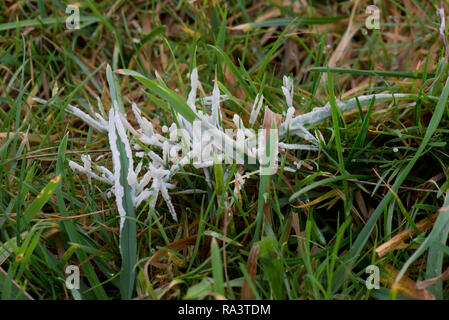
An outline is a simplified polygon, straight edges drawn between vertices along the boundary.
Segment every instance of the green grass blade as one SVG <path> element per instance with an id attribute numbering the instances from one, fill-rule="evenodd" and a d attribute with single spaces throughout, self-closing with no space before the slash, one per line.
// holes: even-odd
<path id="1" fill-rule="evenodd" d="M 228 55 L 221 49 L 215 46 L 211 45 L 208 46 L 212 48 L 215 50 L 221 55 L 229 69 L 243 89 L 248 96 L 252 99 L 256 96 L 254 94 L 258 92 L 252 92 L 246 81 L 243 78 L 240 71 L 239 70 L 234 64 Z"/>
<path id="2" fill-rule="evenodd" d="M 114 72 L 123 75 L 132 76 L 144 85 L 154 94 L 158 95 L 164 99 L 181 115 L 188 121 L 192 123 L 196 118 L 197 120 L 197 115 L 193 111 L 181 97 L 177 93 L 165 86 L 153 80 L 151 80 L 139 73 L 131 70 L 121 69 Z"/>
<path id="3" fill-rule="evenodd" d="M 121 113 L 125 115 L 125 112 L 118 85 L 111 68 L 109 64 L 107 66 L 106 72 L 108 84 L 110 89 L 111 99 L 113 101 L 117 101 L 118 106 Z"/>
<path id="4" fill-rule="evenodd" d="M 133 163 L 132 159 L 129 159 L 128 154 L 132 157 L 129 142 L 124 128 L 118 115 L 119 112 L 116 101 L 114 101 L 115 107 L 110 109 L 109 118 L 109 129 L 108 136 L 113 158 L 114 172 L 114 185 L 117 208 L 120 215 L 120 237 L 119 242 L 121 257 L 122 258 L 120 280 L 120 295 L 123 300 L 127 300 L 131 299 L 134 291 L 134 284 L 136 275 L 135 268 L 137 260 L 137 249 L 136 218 L 133 200 L 133 191 L 128 181 L 128 175 L 134 168 L 130 167 Z M 114 82 L 109 83 L 114 87 Z M 111 91 L 116 90 L 111 87 Z"/>
<path id="5" fill-rule="evenodd" d="M 362 70 L 342 68 L 336 68 L 316 67 L 312 67 L 310 71 L 313 72 L 320 72 L 324 73 L 328 71 L 328 70 L 333 73 L 350 74 L 360 75 L 367 76 L 390 77 L 402 78 L 421 79 L 428 77 L 433 77 L 435 74 L 428 74 L 416 72 L 407 72 L 393 71 L 371 70 Z"/>
<path id="6" fill-rule="evenodd" d="M 427 265 L 425 275 L 425 279 L 436 278 L 434 277 L 440 276 L 443 271 L 443 258 L 444 252 L 436 244 L 440 244 L 445 245 L 448 237 L 449 231 L 449 210 L 445 210 L 440 213 L 429 236 L 432 240 L 429 244 L 430 246 L 427 258 Z M 442 282 L 438 282 L 427 289 L 435 295 L 436 299 L 443 299 L 443 286 Z M 443 207 L 446 208 L 449 206 L 449 194 L 447 194 L 444 202 Z"/>
<path id="7" fill-rule="evenodd" d="M 269 237 L 263 237 L 259 243 L 260 247 L 258 258 L 262 267 L 262 269 L 270 284 L 272 290 L 273 298 L 276 299 L 285 299 L 284 283 L 283 278 L 284 273 L 282 264 L 280 258 L 280 253 L 277 247 L 277 241 Z"/>
<path id="8" fill-rule="evenodd" d="M 347 174 L 339 176 L 326 178 L 322 180 L 309 184 L 305 187 L 297 191 L 291 196 L 290 195 L 289 201 L 292 202 L 300 196 L 308 192 L 309 191 L 321 186 L 331 183 L 343 180 L 352 179 L 356 179 L 363 178 L 363 176 L 357 175 L 352 175 Z"/>
<path id="9" fill-rule="evenodd" d="M 417 151 L 407 165 L 401 172 L 391 188 L 396 194 L 399 188 L 399 187 L 405 180 L 427 146 L 431 138 L 437 129 L 445 110 L 449 95 L 449 79 L 448 79 L 436 106 L 424 137 Z M 387 194 L 379 204 L 357 237 L 344 261 L 346 265 L 339 270 L 339 283 L 333 285 L 335 291 L 340 288 L 343 282 L 344 277 L 340 276 L 345 272 L 344 268 L 350 268 L 350 266 L 358 256 L 363 249 L 380 215 L 384 211 L 384 207 L 393 199 L 393 194 L 389 191 Z"/>
<path id="10" fill-rule="evenodd" d="M 347 167 L 351 165 L 351 162 L 357 150 L 361 145 L 364 141 L 366 137 L 368 131 L 368 127 L 370 118 L 373 108 L 375 101 L 375 96 L 373 96 L 373 97 L 370 104 L 366 114 L 363 118 L 362 124 L 359 132 L 349 154 L 346 158 L 345 162 L 345 166 Z"/>
<path id="11" fill-rule="evenodd" d="M 98 299 L 109 299 L 103 287 L 99 286 L 100 282 L 91 263 L 88 262 L 83 264 L 82 268 L 91 286 L 95 287 L 94 292 Z M 61 141 L 58 150 L 58 156 L 56 166 L 56 174 L 64 181 L 66 181 L 65 170 L 65 161 L 68 137 L 68 132 Z M 76 228 L 74 221 L 70 219 L 61 222 L 63 228 L 67 234 L 71 243 L 81 243 L 81 238 Z M 69 216 L 64 199 L 62 184 L 59 184 L 56 189 L 57 204 L 60 212 L 63 217 L 67 217 Z M 83 250 L 76 250 L 76 255 L 79 261 L 87 261 L 88 255 Z M 79 298 L 83 298 L 82 293 Z"/>
<path id="12" fill-rule="evenodd" d="M 334 129 L 335 141 L 337 151 L 339 168 L 341 175 L 345 175 L 346 174 L 344 158 L 343 157 L 343 149 L 341 141 L 340 132 L 340 128 L 339 117 L 343 118 L 341 111 L 337 105 L 334 90 L 333 78 L 328 69 L 328 100 L 331 107 L 332 117 L 332 121 Z M 348 185 L 346 180 L 343 180 L 344 191 L 345 195 L 345 212 L 349 215 L 349 209 L 348 205 L 349 201 Z"/>
<path id="13" fill-rule="evenodd" d="M 37 19 L 22 20 L 20 21 L 0 24 L 0 31 L 11 30 L 11 29 L 31 27 L 35 27 L 53 25 L 63 24 L 67 21 L 65 17 L 49 17 L 51 18 Z M 99 17 L 87 16 L 80 16 L 80 22 L 88 23 L 89 24 L 94 23 L 100 21 Z"/>
<path id="14" fill-rule="evenodd" d="M 124 144 L 119 139 L 116 144 L 120 154 L 121 169 L 120 174 L 120 184 L 124 187 L 123 205 L 126 212 L 127 219 L 126 219 L 120 235 L 120 249 L 122 257 L 122 269 L 120 277 L 120 281 L 121 295 L 122 299 L 131 299 L 133 292 L 135 276 L 135 271 L 134 267 L 137 260 L 137 244 L 136 225 L 134 208 L 132 199 L 131 188 L 128 183 L 127 176 L 128 176 L 129 162 L 126 153 Z"/>
<path id="15" fill-rule="evenodd" d="M 211 250 L 212 268 L 212 273 L 214 281 L 214 288 L 215 292 L 223 296 L 225 296 L 223 269 L 223 266 L 222 261 L 220 255 L 220 250 L 219 250 L 217 242 L 215 238 L 212 238 Z"/>
<path id="16" fill-rule="evenodd" d="M 273 136 L 273 132 L 277 132 L 274 120 L 271 127 L 274 130 L 270 130 L 267 139 L 265 149 L 263 156 L 263 163 L 260 164 L 260 176 L 258 204 L 257 214 L 256 221 L 256 228 L 253 240 L 258 242 L 260 238 L 260 234 L 264 234 L 261 230 L 262 223 L 264 215 L 263 209 L 265 204 L 268 200 L 269 196 L 269 192 L 271 173 L 274 163 L 277 150 L 277 134 Z"/>
<path id="17" fill-rule="evenodd" d="M 17 239 L 18 238 L 14 237 L 5 242 L 0 245 L 0 266 L 5 262 L 17 246 Z M 28 231 L 23 231 L 20 236 L 22 239 L 25 238 L 28 233 Z"/>
<path id="18" fill-rule="evenodd" d="M 269 19 L 264 21 L 260 21 L 250 22 L 247 24 L 240 26 L 243 27 L 252 29 L 255 28 L 269 27 L 282 26 L 286 26 L 290 24 L 294 23 L 296 27 L 303 27 L 309 25 L 319 25 L 328 24 L 336 22 L 348 17 L 344 16 L 337 16 L 335 17 L 310 17 L 288 18 L 281 18 Z M 238 29 L 239 27 L 234 28 Z"/>
<path id="19" fill-rule="evenodd" d="M 51 180 L 42 190 L 31 204 L 24 212 L 22 218 L 24 223 L 28 224 L 38 213 L 42 208 L 48 201 L 56 189 L 59 183 L 61 176 L 59 175 Z"/>

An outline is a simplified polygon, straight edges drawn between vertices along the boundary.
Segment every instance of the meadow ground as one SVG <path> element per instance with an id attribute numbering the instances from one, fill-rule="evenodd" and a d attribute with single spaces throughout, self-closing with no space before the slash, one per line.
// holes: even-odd
<path id="1" fill-rule="evenodd" d="M 79 29 L 76 25 L 76 10 L 64 1 L 2 1 L 0 8 L 0 299 L 261 299 L 448 299 L 449 295 L 446 270 L 448 266 L 449 198 L 448 99 L 448 57 L 445 18 L 449 5 L 439 0 L 372 1 L 334 1 L 283 0 L 261 1 L 174 1 L 84 1 L 73 3 L 79 10 Z M 110 132 L 100 132 L 69 111 L 72 105 L 92 115 L 98 112 L 97 95 L 108 113 L 115 99 L 133 127 L 141 123 L 130 106 L 134 102 L 159 135 L 168 136 L 164 126 L 170 127 L 182 113 L 191 88 L 191 71 L 198 70 L 198 97 L 213 96 L 214 83 L 229 99 L 220 103 L 220 126 L 235 129 L 234 113 L 248 126 L 254 100 L 263 95 L 263 106 L 252 127 L 262 127 L 266 106 L 285 120 L 290 105 L 283 89 L 285 76 L 292 77 L 294 117 L 329 103 L 332 115 L 308 129 L 318 139 L 314 147 L 281 151 L 279 169 L 274 175 L 261 177 L 254 166 L 215 164 L 205 170 L 186 163 L 169 181 L 172 209 L 164 197 L 146 199 L 134 209 L 126 177 L 122 179 L 127 219 L 120 238 L 120 212 L 110 185 L 76 170 L 70 161 L 90 170 L 86 154 L 97 164 L 113 170 Z M 362 103 L 362 95 L 407 94 L 405 99 L 369 99 Z M 297 135 L 287 133 L 285 143 L 312 145 Z M 353 99 L 353 110 L 340 113 L 337 103 Z M 134 154 L 135 163 L 142 161 L 142 175 L 152 159 Z M 234 173 L 246 174 L 245 182 L 240 188 Z M 216 112 L 206 103 L 196 105 L 205 113 Z M 134 71 L 150 79 L 146 82 L 124 69 Z M 133 149 L 138 140 L 129 133 Z M 125 148 L 119 154 L 126 161 Z M 76 285 L 77 269 L 80 282 Z"/>

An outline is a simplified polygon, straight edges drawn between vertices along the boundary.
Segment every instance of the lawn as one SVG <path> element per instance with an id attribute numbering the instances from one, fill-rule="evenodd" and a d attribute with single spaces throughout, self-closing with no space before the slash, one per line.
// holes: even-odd
<path id="1" fill-rule="evenodd" d="M 449 259 L 449 145 L 449 49 L 446 23 L 449 5 L 438 0 L 320 1 L 303 0 L 161 1 L 20 1 L 0 1 L 0 299 L 49 300 L 177 300 L 184 299 L 331 300 L 448 299 Z"/>

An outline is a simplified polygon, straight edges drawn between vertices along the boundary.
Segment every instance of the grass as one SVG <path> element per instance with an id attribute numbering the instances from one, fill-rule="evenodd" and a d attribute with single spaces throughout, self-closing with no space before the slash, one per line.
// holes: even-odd
<path id="1" fill-rule="evenodd" d="M 329 64 L 344 37 L 356 1 L 226 1 L 139 1 L 125 2 L 87 1 L 80 5 L 81 29 L 68 31 L 65 24 L 66 1 L 36 1 L 0 3 L 0 299 L 221 299 L 411 299 L 449 299 L 448 281 L 438 279 L 422 290 L 420 281 L 438 278 L 448 268 L 447 217 L 449 179 L 448 162 L 449 87 L 445 48 L 439 34 L 438 1 L 414 0 L 405 5 L 395 1 L 381 0 L 381 30 L 364 29 L 366 1 L 359 1 L 353 25 L 360 26 L 335 64 Z M 222 94 L 233 96 L 221 104 L 224 127 L 232 129 L 235 112 L 247 123 L 255 97 L 264 95 L 264 102 L 274 113 L 285 114 L 287 107 L 281 88 L 284 74 L 293 76 L 295 116 L 330 102 L 331 117 L 310 129 L 322 132 L 319 150 L 286 150 L 280 157 L 279 171 L 271 177 L 259 176 L 251 166 L 215 164 L 205 176 L 204 171 L 187 165 L 169 181 L 176 187 L 169 190 L 179 221 L 174 221 L 164 200 L 157 200 L 157 213 L 145 202 L 134 210 L 129 189 L 126 193 L 127 215 L 124 234 L 119 232 L 120 219 L 114 197 L 108 197 L 108 186 L 69 169 L 68 162 L 88 153 L 96 163 L 112 169 L 108 135 L 97 131 L 66 111 L 69 103 L 91 113 L 97 112 L 97 95 L 108 112 L 114 99 L 133 126 L 137 120 L 131 116 L 131 102 L 135 102 L 157 132 L 177 121 L 174 110 L 190 122 L 197 117 L 186 103 L 190 88 L 188 75 L 196 66 L 201 84 L 200 97 L 211 96 L 215 79 Z M 352 111 L 341 113 L 336 102 L 381 93 L 410 93 L 405 99 L 357 102 Z M 68 289 L 65 284 L 67 265 L 80 266 L 80 289 Z M 380 290 L 366 289 L 367 266 L 380 267 Z M 248 175 L 241 190 L 232 178 L 237 171 Z M 437 213 L 437 218 L 424 230 L 419 222 Z M 302 139 L 287 133 L 286 143 L 305 143 Z M 302 165 L 293 172 L 285 170 L 294 160 Z M 395 246 L 393 240 L 404 230 L 411 230 Z M 375 250 L 384 243 L 389 248 L 384 255 Z M 126 159 L 125 145 L 118 140 L 118 148 Z M 260 114 L 253 127 L 260 128 L 264 118 Z M 120 180 L 126 185 L 126 167 Z M 194 188 L 202 192 L 181 193 Z M 34 97 L 48 101 L 39 104 Z"/>

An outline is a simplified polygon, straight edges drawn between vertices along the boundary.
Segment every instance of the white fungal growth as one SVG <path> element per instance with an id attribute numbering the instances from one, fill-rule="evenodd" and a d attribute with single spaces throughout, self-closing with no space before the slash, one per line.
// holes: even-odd
<path id="1" fill-rule="evenodd" d="M 101 172 L 101 176 L 104 180 L 108 181 L 108 183 L 112 185 L 114 180 L 113 174 L 112 174 L 110 170 L 109 170 L 103 166 L 100 166 L 95 164 L 95 167 Z"/>
<path id="2" fill-rule="evenodd" d="M 104 126 L 104 123 L 94 119 L 89 115 L 80 109 L 69 104 L 67 108 L 67 112 L 68 111 L 82 120 L 88 124 L 95 129 L 102 132 L 107 132 L 108 128 Z"/>
<path id="3" fill-rule="evenodd" d="M 120 233 L 123 228 L 126 216 L 126 212 L 123 206 L 124 188 L 120 182 L 120 178 L 121 164 L 120 155 L 117 144 L 118 141 L 116 129 L 116 120 L 115 111 L 112 107 L 109 112 L 109 121 L 108 134 L 109 142 L 112 154 L 113 170 L 114 183 L 114 187 L 113 191 L 116 199 L 117 208 L 119 213 L 120 219 Z"/>
<path id="4" fill-rule="evenodd" d="M 194 112 L 196 112 L 195 99 L 196 99 L 197 89 L 198 88 L 200 84 L 198 78 L 198 73 L 197 68 L 194 68 L 191 73 L 190 75 L 191 89 L 188 96 L 187 101 L 187 103 Z"/>
<path id="5" fill-rule="evenodd" d="M 175 123 L 173 123 L 168 130 L 169 132 L 169 137 L 170 141 L 177 141 L 178 137 L 178 129 Z"/>
<path id="6" fill-rule="evenodd" d="M 85 170 L 87 169 L 83 166 L 80 166 L 80 165 L 73 161 L 69 161 L 69 166 L 73 171 L 77 171 L 85 174 L 89 177 L 91 177 L 97 180 L 111 185 L 113 184 L 113 180 L 109 179 L 112 177 L 100 176 L 98 175 L 91 170 Z"/>
<path id="7" fill-rule="evenodd" d="M 102 103 L 100 98 L 97 95 L 96 99 L 97 101 L 97 105 L 101 115 L 104 118 L 106 118 L 106 114 Z"/>
<path id="8" fill-rule="evenodd" d="M 114 101 L 114 113 L 115 127 L 122 143 L 123 143 L 125 150 L 126 156 L 128 160 L 128 173 L 127 177 L 128 183 L 134 189 L 137 184 L 137 177 L 134 171 L 134 166 L 133 157 L 130 146 L 129 141 L 122 122 L 121 116 L 118 110 L 118 106 L 116 101 Z"/>
<path id="9" fill-rule="evenodd" d="M 205 97 L 196 99 L 196 102 L 199 102 L 200 104 L 207 105 L 211 105 L 213 100 L 213 96 L 207 96 Z M 229 99 L 229 96 L 225 94 L 221 94 L 223 95 L 219 95 L 219 101 L 220 103 L 225 101 Z"/>
<path id="10" fill-rule="evenodd" d="M 244 177 L 244 175 L 242 175 L 238 172 L 236 172 L 235 177 L 237 183 L 236 184 L 233 191 L 234 191 L 235 194 L 237 194 L 238 189 L 239 191 L 243 189 L 242 188 L 246 180 Z"/>
<path id="11" fill-rule="evenodd" d="M 249 123 L 252 127 L 257 119 L 257 117 L 263 104 L 263 96 L 262 94 L 259 99 L 259 96 L 260 95 L 257 95 L 251 111 Z"/>
<path id="12" fill-rule="evenodd" d="M 146 201 L 151 197 L 152 193 L 150 190 L 146 189 L 145 189 L 136 197 L 134 199 L 133 203 L 135 208 L 139 207 L 142 202 Z"/>
<path id="13" fill-rule="evenodd" d="M 141 111 L 135 103 L 132 104 L 132 109 L 135 116 L 142 131 L 144 135 L 148 137 L 152 137 L 154 133 L 153 127 L 151 123 L 145 118 L 141 115 Z"/>
<path id="14" fill-rule="evenodd" d="M 234 125 L 235 125 L 237 129 L 243 129 L 244 127 L 243 121 L 242 120 L 239 116 L 238 114 L 234 114 L 233 119 Z"/>
<path id="15" fill-rule="evenodd" d="M 280 149 L 298 150 L 312 150 L 317 151 L 318 149 L 317 147 L 312 145 L 296 144 L 288 144 L 280 142 L 278 145 Z"/>
<path id="16" fill-rule="evenodd" d="M 87 171 L 91 172 L 92 171 L 91 166 L 92 165 L 90 155 L 81 155 L 81 159 L 83 163 L 84 169 L 87 173 Z M 89 174 L 88 179 L 89 185 L 91 185 L 91 177 Z"/>
<path id="17" fill-rule="evenodd" d="M 304 129 L 307 129 L 321 123 L 328 118 L 331 117 L 331 108 L 328 102 L 325 106 L 314 108 L 311 112 L 298 116 L 292 119 L 289 130 L 290 134 L 296 134 L 296 130 L 304 134 Z M 380 102 L 409 99 L 416 97 L 412 94 L 402 94 L 396 93 L 394 94 L 382 94 L 366 95 L 358 97 L 359 102 L 361 106 L 368 105 L 374 97 L 376 102 Z M 355 97 L 346 101 L 341 101 L 337 102 L 337 105 L 342 112 L 351 110 L 357 107 L 357 101 Z M 287 132 L 287 128 L 285 124 L 282 124 L 280 130 L 280 137 L 284 137 Z"/>
<path id="18" fill-rule="evenodd" d="M 288 108 L 293 108 L 293 79 L 290 77 L 284 76 L 283 79 L 283 83 L 282 90 L 286 99 L 286 101 Z"/>
<path id="19" fill-rule="evenodd" d="M 290 125 L 295 112 L 295 110 L 292 106 L 288 108 L 285 119 L 284 124 L 283 122 L 284 127 L 289 128 Z"/>
<path id="20" fill-rule="evenodd" d="M 210 169 L 216 161 L 222 162 L 231 159 L 242 165 L 246 160 L 251 164 L 256 164 L 256 159 L 262 160 L 265 147 L 264 136 L 256 134 L 252 128 L 259 114 L 263 104 L 263 94 L 257 95 L 252 107 L 247 128 L 239 115 L 235 114 L 232 119 L 236 129 L 231 132 L 224 128 L 221 116 L 220 103 L 230 97 L 221 94 L 216 82 L 211 96 L 196 99 L 197 90 L 201 85 L 198 79 L 198 72 L 195 67 L 190 74 L 191 88 L 185 103 L 195 112 L 199 119 L 191 123 L 177 113 L 178 125 L 174 123 L 169 126 L 162 126 L 163 135 L 155 132 L 152 123 L 144 117 L 136 104 L 132 103 L 132 109 L 139 128 L 135 129 L 119 111 L 115 100 L 107 116 L 98 97 L 98 111 L 92 116 L 76 107 L 69 105 L 67 110 L 84 121 L 98 131 L 107 133 L 112 156 L 112 171 L 91 161 L 89 154 L 81 156 L 82 165 L 69 160 L 70 168 L 88 176 L 89 183 L 92 178 L 112 186 L 108 192 L 115 195 L 117 207 L 120 218 L 120 231 L 124 225 L 126 214 L 124 206 L 124 187 L 120 180 L 120 174 L 123 167 L 128 167 L 127 182 L 131 190 L 132 201 L 135 208 L 146 202 L 156 213 L 159 196 L 161 196 L 173 219 L 177 220 L 176 211 L 169 193 L 176 186 L 170 182 L 183 167 L 192 165 L 197 168 L 202 168 L 207 184 L 212 187 Z M 285 118 L 280 127 L 278 147 L 285 150 L 304 150 L 315 151 L 319 149 L 319 142 L 324 140 L 320 130 L 308 131 L 331 116 L 330 104 L 315 108 L 310 112 L 295 117 L 295 109 L 293 105 L 293 78 L 284 77 L 282 89 L 287 107 Z M 415 99 L 417 95 L 407 94 L 378 94 L 358 97 L 361 106 L 369 105 L 373 98 L 378 102 Z M 337 106 L 343 112 L 357 108 L 356 98 L 337 102 Z M 234 192 L 243 188 L 247 177 L 236 171 Z M 298 136 L 311 144 L 285 143 L 287 134 Z M 301 167 L 302 161 L 293 163 L 289 162 L 284 166 L 285 170 L 293 172 Z M 123 147 L 127 163 L 123 163 L 119 151 L 119 145 Z M 197 109 L 196 104 L 211 105 L 211 113 L 207 113 L 208 108 Z M 134 157 L 140 158 L 137 167 L 134 167 Z M 174 194 L 187 193 L 188 190 L 177 190 Z M 44 104 L 48 102 L 38 98 L 33 99 Z M 398 148 L 394 148 L 393 152 L 398 152 Z"/>
<path id="21" fill-rule="evenodd" d="M 220 119 L 221 115 L 220 104 L 220 92 L 217 83 L 217 81 L 215 81 L 214 86 L 212 98 L 212 118 L 214 123 L 217 127 L 221 127 Z"/>
<path id="22" fill-rule="evenodd" d="M 161 193 L 165 201 L 174 220 L 177 221 L 177 216 L 173 205 L 170 197 L 168 193 L 168 189 L 174 188 L 174 185 L 167 183 L 166 179 L 169 177 L 170 171 L 166 170 L 161 167 L 156 167 L 150 164 L 149 168 L 151 177 L 154 178 L 150 189 L 152 190 L 149 195 L 153 197 L 150 203 L 151 208 L 155 209 L 158 194 Z"/>

